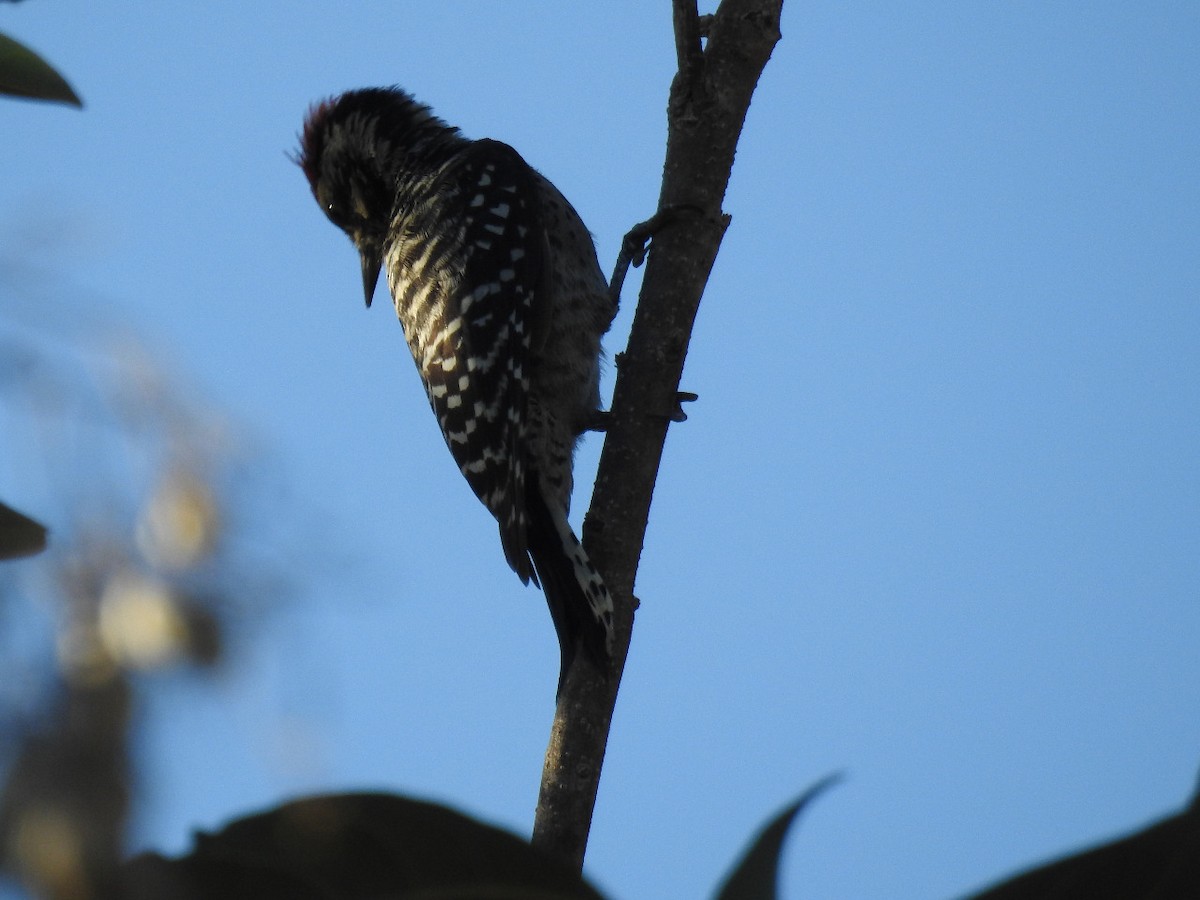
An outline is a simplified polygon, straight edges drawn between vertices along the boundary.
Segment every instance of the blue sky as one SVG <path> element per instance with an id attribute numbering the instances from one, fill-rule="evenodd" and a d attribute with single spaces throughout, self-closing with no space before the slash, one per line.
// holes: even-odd
<path id="1" fill-rule="evenodd" d="M 812 809 L 788 845 L 785 897 L 908 898 L 951 897 L 1033 861 L 1130 829 L 1182 805 L 1200 769 L 1200 113 L 1200 5 L 914 2 L 901 5 L 788 2 L 780 42 L 752 103 L 725 209 L 734 216 L 702 306 L 682 386 L 701 395 L 669 437 L 636 591 L 642 599 L 592 832 L 587 871 L 615 897 L 704 897 L 757 824 L 810 783 L 834 769 L 848 777 Z M 527 833 L 552 709 L 557 650 L 542 599 L 510 575 L 487 517 L 445 453 L 388 304 L 363 311 L 354 250 L 318 211 L 287 153 L 311 101 L 354 86 L 401 83 L 471 136 L 506 140 L 561 187 L 593 231 L 606 269 L 626 228 L 651 213 L 657 197 L 673 51 L 668 0 L 597 3 L 183 3 L 32 0 L 0 9 L 0 27 L 57 63 L 87 103 L 85 112 L 14 102 L 1 103 L 0 229 L 28 267 L 61 288 L 38 296 L 46 321 L 127 321 L 199 391 L 253 431 L 311 544 L 284 564 L 306 588 L 304 601 L 258 625 L 252 647 L 215 687 L 171 680 L 151 695 L 140 754 L 148 778 L 134 845 L 181 850 L 192 831 L 301 792 L 378 786 L 442 800 Z M 578 458 L 577 516 L 585 506 L 598 448 L 594 438 Z M 36 514 L 39 500 L 6 466 L 3 499 Z M 627 331 L 635 280 L 607 346 L 619 351 Z"/>

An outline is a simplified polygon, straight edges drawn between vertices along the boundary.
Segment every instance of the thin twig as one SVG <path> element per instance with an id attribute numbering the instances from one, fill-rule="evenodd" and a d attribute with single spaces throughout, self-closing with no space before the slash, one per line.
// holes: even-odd
<path id="1" fill-rule="evenodd" d="M 685 78 L 689 80 L 695 77 L 703 61 L 700 26 L 696 0 L 672 0 L 673 19 L 678 71 Z"/>

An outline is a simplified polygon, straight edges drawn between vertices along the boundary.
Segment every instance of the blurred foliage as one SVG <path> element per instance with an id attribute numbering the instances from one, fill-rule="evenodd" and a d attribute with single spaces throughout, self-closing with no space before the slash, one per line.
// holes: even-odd
<path id="1" fill-rule="evenodd" d="M 265 538 L 253 505 L 261 475 L 240 431 L 181 387 L 134 334 L 84 316 L 66 318 L 58 329 L 22 311 L 32 307 L 12 270 L 0 265 L 0 477 L 51 527 L 51 547 L 37 558 L 3 564 L 0 572 L 0 868 L 44 898 L 76 900 L 109 896 L 138 786 L 129 758 L 139 697 L 161 676 L 184 670 L 204 676 L 221 665 L 248 621 L 276 606 L 288 592 L 286 577 L 254 550 Z M 43 534 L 0 510 L 0 538 L 19 531 L 17 543 L 29 551 Z"/>
<path id="2" fill-rule="evenodd" d="M 214 834 L 198 834 L 192 852 L 177 859 L 146 852 L 124 864 L 104 895 L 133 900 L 383 900 L 406 898 L 545 900 L 601 899 L 602 895 L 572 870 L 530 846 L 526 840 L 440 805 L 386 793 L 317 795 L 235 820 Z M 1184 812 L 1153 824 L 1131 836 L 1049 863 L 974 896 L 969 900 L 1173 900 L 1200 896 L 1200 800 L 1198 796 Z M 779 871 L 785 837 L 801 812 L 841 777 L 832 775 L 818 783 L 766 824 L 741 855 L 714 896 L 718 900 L 776 900 Z M 51 819 L 36 825 L 51 832 L 59 825 Z"/>
<path id="3" fill-rule="evenodd" d="M 215 835 L 198 835 L 193 852 L 177 860 L 146 853 L 127 864 L 121 873 L 120 896 L 128 900 L 374 900 L 427 897 L 454 900 L 489 898 L 562 900 L 600 900 L 601 894 L 570 868 L 540 852 L 523 839 L 440 805 L 379 793 L 326 795 L 307 798 L 232 822 Z M 827 777 L 771 821 L 744 852 L 717 895 L 717 900 L 775 900 L 783 839 L 800 812 L 837 779 Z"/>
<path id="4" fill-rule="evenodd" d="M 18 97 L 66 103 L 81 108 L 82 102 L 70 85 L 53 67 L 32 50 L 0 32 L 0 93 Z"/>
<path id="5" fill-rule="evenodd" d="M 602 895 L 570 869 L 540 853 L 521 838 L 440 805 L 389 794 L 341 794 L 310 797 L 231 822 L 216 834 L 198 834 L 193 852 L 174 860 L 149 852 L 126 863 L 111 890 L 124 900 L 379 900 L 422 897 L 463 900 L 486 897 L 539 900 L 599 899 Z M 969 900 L 1173 900 L 1200 897 L 1200 800 L 1198 796 L 1184 812 L 1153 824 L 1131 836 L 1052 862 L 974 896 Z M 715 895 L 716 900 L 776 900 L 783 840 L 800 813 L 839 778 L 825 778 L 770 821 L 744 851 Z"/>

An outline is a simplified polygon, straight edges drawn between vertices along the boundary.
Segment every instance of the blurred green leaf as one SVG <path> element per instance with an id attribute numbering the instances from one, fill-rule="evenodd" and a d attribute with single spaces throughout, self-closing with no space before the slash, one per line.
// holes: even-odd
<path id="1" fill-rule="evenodd" d="M 823 779 L 807 790 L 800 798 L 777 815 L 760 833 L 735 867 L 718 894 L 716 900 L 773 900 L 777 897 L 779 864 L 783 842 L 792 823 L 803 809 L 813 800 L 842 778 L 840 774 L 833 774 Z"/>
<path id="2" fill-rule="evenodd" d="M 45 527 L 0 502 L 0 561 L 34 555 L 42 551 L 46 547 L 47 531 Z"/>
<path id="3" fill-rule="evenodd" d="M 160 900 L 180 898 L 235 900 L 383 900 L 390 898 L 460 900 L 491 898 L 510 900 L 602 900 L 601 895 L 585 883 L 576 872 L 538 852 L 523 839 L 439 805 L 388 794 L 338 794 L 308 798 L 232 822 L 215 835 L 198 835 L 192 854 L 176 860 L 146 853 L 127 864 L 123 877 L 122 900 Z"/>
<path id="4" fill-rule="evenodd" d="M 82 108 L 82 102 L 64 78 L 51 66 L 36 53 L 5 35 L 0 34 L 0 93 L 27 98 L 62 102 Z"/>

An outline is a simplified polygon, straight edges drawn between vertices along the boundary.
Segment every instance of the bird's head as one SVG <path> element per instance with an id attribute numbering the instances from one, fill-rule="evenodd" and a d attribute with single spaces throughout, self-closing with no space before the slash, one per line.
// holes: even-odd
<path id="1" fill-rule="evenodd" d="M 313 105 L 306 118 L 295 160 L 306 175 L 316 201 L 329 219 L 349 236 L 360 254 L 366 303 L 369 307 L 383 260 L 386 238 L 395 216 L 398 195 L 407 181 L 428 172 L 461 140 L 456 129 L 445 124 L 403 90 L 394 87 L 355 90 Z"/>

